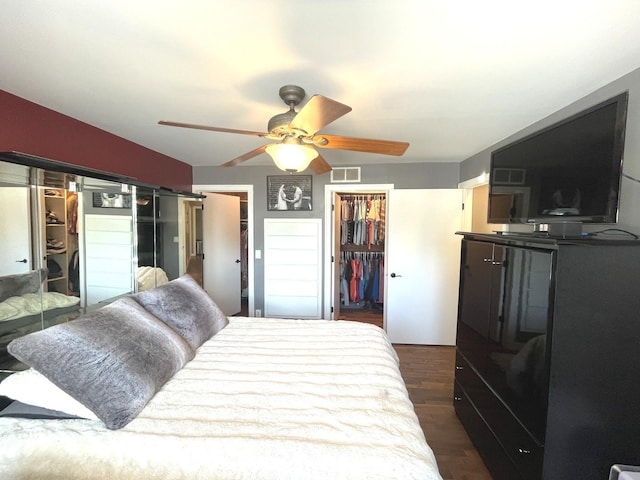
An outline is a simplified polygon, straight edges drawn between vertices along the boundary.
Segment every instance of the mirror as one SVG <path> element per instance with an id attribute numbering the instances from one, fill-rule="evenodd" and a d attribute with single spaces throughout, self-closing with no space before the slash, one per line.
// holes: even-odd
<path id="1" fill-rule="evenodd" d="M 55 324 L 72 320 L 88 310 L 104 305 L 123 295 L 149 289 L 167 282 L 187 272 L 190 255 L 195 255 L 198 235 L 197 229 L 189 236 L 183 220 L 185 212 L 198 206 L 197 196 L 57 170 L 54 164 L 51 168 L 0 161 L 0 240 L 3 247 L 0 251 L 0 379 L 13 370 L 26 368 L 7 353 L 7 345 L 12 339 Z"/>

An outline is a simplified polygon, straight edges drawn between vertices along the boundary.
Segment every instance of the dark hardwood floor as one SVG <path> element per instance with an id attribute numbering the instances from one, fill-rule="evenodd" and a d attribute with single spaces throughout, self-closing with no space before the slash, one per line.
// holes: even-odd
<path id="1" fill-rule="evenodd" d="M 400 345 L 393 345 L 400 359 L 400 369 L 419 420 L 428 442 L 435 454 L 443 480 L 493 480 L 455 414 L 452 403 L 455 353 L 455 347 L 434 346 Z M 364 311 L 342 311 L 339 318 L 345 320 L 362 321 L 382 326 L 382 316 L 380 312 Z"/>

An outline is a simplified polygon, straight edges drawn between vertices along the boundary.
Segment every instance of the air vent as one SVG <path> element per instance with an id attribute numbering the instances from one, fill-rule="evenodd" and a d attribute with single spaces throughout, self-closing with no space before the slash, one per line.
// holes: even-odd
<path id="1" fill-rule="evenodd" d="M 337 168 L 333 168 L 331 172 L 331 183 L 352 183 L 354 182 L 359 183 L 360 181 L 361 167 L 339 167 Z"/>
<path id="2" fill-rule="evenodd" d="M 496 185 L 523 185 L 525 181 L 525 175 L 526 171 L 525 169 L 505 168 L 494 168 L 492 175 L 492 183 Z"/>

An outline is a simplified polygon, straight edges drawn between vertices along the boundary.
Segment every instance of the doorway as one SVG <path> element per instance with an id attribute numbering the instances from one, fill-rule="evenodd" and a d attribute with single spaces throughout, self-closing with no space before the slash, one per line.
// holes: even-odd
<path id="1" fill-rule="evenodd" d="M 238 197 L 240 210 L 238 223 L 232 227 L 239 233 L 239 248 L 240 256 L 236 259 L 240 261 L 240 278 L 237 291 L 240 297 L 241 309 L 235 314 L 245 316 L 253 316 L 255 312 L 254 289 L 254 265 L 250 253 L 254 251 L 253 206 L 253 185 L 193 185 L 193 191 L 202 195 L 213 194 L 218 194 Z M 200 256 L 206 256 L 208 248 L 203 235 L 197 241 L 196 247 Z M 203 274 L 207 275 L 206 266 Z M 235 257 L 232 261 L 236 261 Z"/>
<path id="2" fill-rule="evenodd" d="M 369 185 L 345 186 L 327 185 L 324 193 L 329 200 L 325 206 L 326 225 L 332 227 L 326 229 L 326 261 L 325 316 L 336 320 L 343 314 L 338 303 L 340 297 L 338 231 L 336 213 L 331 204 L 339 194 L 386 194 L 384 261 L 384 271 L 379 280 L 383 288 L 383 327 L 392 342 L 401 343 L 439 345 L 452 345 L 455 341 L 456 310 L 452 306 L 457 306 L 459 266 L 459 236 L 454 233 L 460 229 L 461 219 L 462 191 L 457 189 L 394 189 L 390 186 Z"/>
<path id="3" fill-rule="evenodd" d="M 381 328 L 384 326 L 384 275 L 385 253 L 385 234 L 386 196 L 385 192 L 350 193 L 336 192 L 334 205 L 336 233 L 339 238 L 334 255 L 335 273 L 334 284 L 338 287 L 333 306 L 336 320 L 350 320 L 371 323 Z"/>
<path id="4" fill-rule="evenodd" d="M 376 232 L 375 239 L 360 233 L 357 239 L 353 238 L 356 220 L 352 218 L 353 208 L 360 208 L 359 203 L 375 199 L 379 201 L 388 197 L 388 192 L 393 189 L 393 185 L 387 184 L 376 185 L 342 184 L 325 185 L 325 225 L 332 227 L 325 229 L 325 272 L 325 302 L 324 306 L 325 318 L 336 320 L 350 320 L 371 323 L 385 329 L 384 300 L 383 302 L 384 278 L 385 235 L 384 222 L 377 224 L 382 226 L 382 231 Z"/>

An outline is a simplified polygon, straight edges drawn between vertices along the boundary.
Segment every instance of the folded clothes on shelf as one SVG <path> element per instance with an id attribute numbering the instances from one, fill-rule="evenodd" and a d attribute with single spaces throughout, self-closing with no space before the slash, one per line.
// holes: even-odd
<path id="1" fill-rule="evenodd" d="M 58 218 L 56 213 L 50 210 L 47 210 L 46 217 L 46 223 L 49 224 L 62 224 L 65 222 L 64 221 Z"/>
<path id="2" fill-rule="evenodd" d="M 46 254 L 57 254 L 66 252 L 66 248 L 63 241 L 57 240 L 52 238 L 48 238 L 46 244 Z"/>

